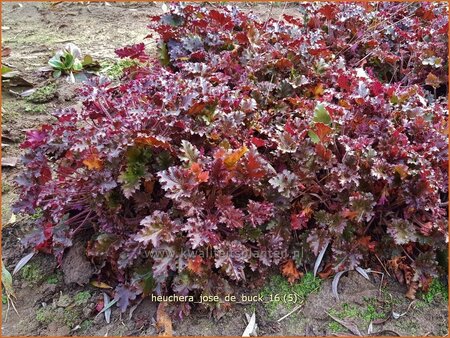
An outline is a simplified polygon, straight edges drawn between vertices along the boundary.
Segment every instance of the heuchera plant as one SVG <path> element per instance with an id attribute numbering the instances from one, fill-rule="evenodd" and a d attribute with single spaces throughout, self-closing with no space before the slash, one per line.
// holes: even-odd
<path id="1" fill-rule="evenodd" d="M 379 268 L 383 261 L 407 287 L 411 297 L 418 288 L 426 289 L 431 277 L 437 274 L 436 252 L 447 247 L 447 191 L 448 169 L 447 144 L 447 16 L 445 3 L 384 3 L 370 4 L 299 4 L 298 15 L 263 21 L 234 7 L 205 8 L 194 5 L 173 5 L 164 15 L 151 17 L 150 27 L 157 38 L 159 57 L 146 55 L 143 44 L 121 48 L 116 54 L 141 60 L 143 65 L 128 68 L 118 84 L 103 78 L 94 79 L 80 90 L 81 109 L 67 108 L 54 113 L 59 121 L 28 133 L 22 147 L 28 150 L 22 161 L 27 168 L 17 181 L 22 193 L 15 210 L 32 214 L 39 208 L 43 211 L 35 232 L 23 241 L 43 252 L 53 253 L 61 263 L 64 252 L 77 237 L 89 238 L 85 252 L 98 269 L 98 279 L 115 286 L 115 296 L 122 311 L 138 296 L 175 294 L 180 295 L 222 295 L 230 292 L 230 282 L 244 284 L 263 278 L 273 268 L 281 269 L 291 282 L 300 277 L 302 268 L 311 269 L 319 253 L 326 249 L 323 261 L 328 274 L 357 268 Z M 229 303 L 209 303 L 213 313 L 219 316 Z M 191 304 L 183 303 L 177 307 L 177 315 L 189 312 Z"/>

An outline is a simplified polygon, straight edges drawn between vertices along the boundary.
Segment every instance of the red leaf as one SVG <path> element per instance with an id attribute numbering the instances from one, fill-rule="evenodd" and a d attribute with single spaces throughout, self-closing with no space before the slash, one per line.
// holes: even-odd
<path id="1" fill-rule="evenodd" d="M 236 34 L 235 37 L 239 44 L 244 45 L 249 43 L 249 41 L 246 33 L 242 32 L 240 32 Z"/>
<path id="2" fill-rule="evenodd" d="M 330 138 L 328 135 L 332 132 L 332 128 L 320 122 L 315 124 L 315 128 L 314 132 L 316 133 L 322 143 L 327 142 L 331 139 Z"/>
<path id="3" fill-rule="evenodd" d="M 257 149 L 251 149 L 246 158 L 246 161 L 244 165 L 245 167 L 245 171 L 248 176 L 248 178 L 253 179 L 259 179 L 263 178 L 266 174 L 266 170 L 263 167 L 263 165 L 256 150 Z"/>
<path id="4" fill-rule="evenodd" d="M 275 66 L 278 70 L 282 70 L 291 69 L 293 65 L 293 64 L 290 60 L 286 58 L 283 58 L 276 61 Z"/>
<path id="5" fill-rule="evenodd" d="M 232 20 L 231 17 L 228 17 L 216 10 L 210 10 L 209 13 L 209 17 L 221 25 L 225 29 L 229 29 L 233 27 L 234 25 Z"/>
<path id="6" fill-rule="evenodd" d="M 104 307 L 104 301 L 102 300 L 98 300 L 95 307 L 96 311 L 98 312 L 102 311 L 102 310 Z"/>
<path id="7" fill-rule="evenodd" d="M 316 144 L 315 149 L 317 154 L 325 160 L 327 161 L 331 159 L 332 152 L 328 149 L 327 149 L 321 144 Z"/>
<path id="8" fill-rule="evenodd" d="M 170 144 L 166 141 L 156 138 L 158 137 L 150 136 L 141 136 L 143 137 L 139 137 L 135 138 L 135 143 L 139 145 L 147 145 L 156 147 L 160 147 L 165 149 L 169 149 L 171 148 Z"/>
<path id="9" fill-rule="evenodd" d="M 34 149 L 45 143 L 48 133 L 44 130 L 33 130 L 26 133 L 26 141 L 19 146 L 23 149 L 24 148 L 29 148 Z"/>
<path id="10" fill-rule="evenodd" d="M 203 102 L 195 102 L 190 108 L 187 113 L 190 115 L 198 115 L 202 114 L 205 109 L 207 105 L 207 103 Z"/>
<path id="11" fill-rule="evenodd" d="M 328 20 L 332 20 L 335 18 L 337 11 L 336 7 L 335 5 L 327 4 L 320 9 L 319 12 L 320 13 L 325 16 Z"/>
<path id="12" fill-rule="evenodd" d="M 202 257 L 197 255 L 194 259 L 188 259 L 187 268 L 190 271 L 197 275 L 199 275 L 201 274 L 203 270 L 202 267 L 203 261 Z"/>
<path id="13" fill-rule="evenodd" d="M 208 181 L 209 177 L 209 173 L 206 171 L 202 171 L 202 168 L 200 164 L 195 162 L 191 165 L 191 166 L 190 170 L 195 174 L 199 183 L 206 182 Z"/>
<path id="14" fill-rule="evenodd" d="M 291 228 L 294 230 L 299 230 L 307 228 L 307 223 L 309 220 L 312 213 L 312 212 L 311 208 L 307 207 L 301 212 L 297 214 L 291 214 Z"/>
<path id="15" fill-rule="evenodd" d="M 299 26 L 303 26 L 303 23 L 301 19 L 295 18 L 292 16 L 285 14 L 284 13 L 283 17 L 285 21 L 291 24 Z"/>
<path id="16" fill-rule="evenodd" d="M 376 80 L 372 83 L 371 83 L 369 87 L 371 91 L 373 96 L 377 96 L 383 93 L 384 92 L 383 85 L 378 81 Z"/>
<path id="17" fill-rule="evenodd" d="M 249 215 L 248 217 L 251 224 L 255 227 L 261 225 L 270 219 L 273 215 L 273 204 L 268 202 L 257 202 L 250 200 L 248 204 L 247 208 Z"/>
<path id="18" fill-rule="evenodd" d="M 206 53 L 203 51 L 195 51 L 197 52 L 193 52 L 190 56 L 190 59 L 195 62 L 200 62 L 205 60 L 206 58 Z"/>
<path id="19" fill-rule="evenodd" d="M 257 147 L 261 147 L 265 146 L 265 140 L 261 139 L 257 137 L 252 137 L 251 142 Z"/>
<path id="20" fill-rule="evenodd" d="M 232 200 L 232 196 L 226 195 L 222 195 L 217 198 L 216 202 L 216 206 L 219 212 L 220 217 L 219 220 L 222 223 L 226 224 L 229 228 L 233 229 L 242 228 L 243 224 L 244 215 L 242 210 L 236 208 Z"/>
<path id="21" fill-rule="evenodd" d="M 290 134 L 291 136 L 295 134 L 294 126 L 293 125 L 291 121 L 290 121 L 286 122 L 286 123 L 284 127 L 284 130 Z"/>
<path id="22" fill-rule="evenodd" d="M 141 43 L 137 44 L 126 46 L 120 49 L 116 49 L 115 52 L 120 58 L 124 58 L 128 57 L 132 59 L 137 59 L 142 62 L 146 61 L 150 58 L 149 57 L 145 52 L 145 47 L 144 43 Z"/>
<path id="23" fill-rule="evenodd" d="M 337 82 L 339 87 L 347 91 L 350 91 L 351 89 L 351 81 L 349 77 L 345 75 L 342 74 L 338 76 Z"/>

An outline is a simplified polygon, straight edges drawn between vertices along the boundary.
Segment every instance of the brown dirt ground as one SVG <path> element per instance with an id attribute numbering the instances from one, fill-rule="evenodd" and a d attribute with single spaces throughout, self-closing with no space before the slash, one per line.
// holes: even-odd
<path id="1" fill-rule="evenodd" d="M 114 49 L 129 44 L 141 42 L 148 33 L 146 26 L 148 15 L 161 12 L 160 4 L 148 3 L 50 3 L 2 3 L 2 47 L 11 48 L 11 53 L 3 62 L 21 71 L 25 79 L 38 87 L 48 83 L 48 78 L 35 70 L 45 65 L 54 52 L 68 41 L 77 44 L 85 54 L 89 54 L 99 61 L 115 59 Z M 69 253 L 73 259 L 59 270 L 53 257 L 41 254 L 33 258 L 27 273 L 20 273 L 14 277 L 15 301 L 19 315 L 3 305 L 2 334 L 6 336 L 31 335 L 65 336 L 70 335 L 99 336 L 157 335 L 154 325 L 157 304 L 145 298 L 136 308 L 130 320 L 128 312 L 121 316 L 117 308 L 113 307 L 111 324 L 107 324 L 102 316 L 95 317 L 95 303 L 103 297 L 101 291 L 91 286 L 69 285 L 63 282 L 84 282 L 93 271 L 82 261 L 76 261 L 76 255 Z M 342 333 L 349 335 L 349 331 L 335 323 L 326 313 L 339 313 L 352 319 L 363 334 L 367 334 L 368 324 L 367 315 L 373 309 L 386 318 L 393 312 L 404 313 L 411 302 L 404 297 L 405 289 L 387 277 L 381 289 L 379 275 L 374 275 L 371 283 L 354 272 L 342 278 L 339 285 L 340 301 L 335 300 L 331 291 L 331 280 L 325 280 L 318 291 L 310 295 L 301 308 L 280 322 L 276 321 L 289 311 L 280 303 L 272 313 L 265 304 L 257 303 L 248 305 L 237 304 L 217 322 L 201 311 L 194 311 L 192 315 L 182 321 L 174 323 L 174 334 L 179 335 L 242 335 L 246 325 L 245 314 L 256 311 L 256 320 L 259 328 L 258 335 L 328 335 Z M 47 102 L 33 105 L 9 91 L 19 92 L 27 88 L 2 86 L 2 158 L 16 158 L 22 155 L 18 145 L 23 139 L 24 131 L 53 119 L 48 112 L 59 107 L 76 104 L 73 85 L 58 79 L 56 96 Z M 412 336 L 448 335 L 448 304 L 439 297 L 429 304 L 421 300 L 416 301 L 407 313 L 397 320 L 391 318 L 382 324 L 373 326 L 373 331 L 385 336 L 396 334 Z M 17 221 L 11 224 L 11 203 L 18 198 L 12 183 L 14 177 L 21 169 L 20 164 L 13 168 L 2 168 L 2 252 L 3 262 L 10 272 L 26 253 L 19 243 L 20 238 L 32 227 L 32 220 L 18 217 Z M 239 4 L 246 10 L 252 10 L 263 17 L 271 16 L 277 17 L 285 11 L 296 12 L 283 4 L 270 5 L 266 4 L 253 5 Z M 146 39 L 147 50 L 154 48 L 154 42 Z M 78 265 L 77 276 L 71 276 L 68 272 Z M 250 291 L 235 287 L 236 295 Z"/>

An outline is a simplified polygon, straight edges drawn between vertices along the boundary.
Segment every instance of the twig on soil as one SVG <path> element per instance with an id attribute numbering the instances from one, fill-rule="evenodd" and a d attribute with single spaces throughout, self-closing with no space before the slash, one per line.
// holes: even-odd
<path id="1" fill-rule="evenodd" d="M 300 309 L 303 305 L 303 303 L 302 303 L 297 306 L 291 311 L 276 321 L 279 322 L 280 322 Z"/>

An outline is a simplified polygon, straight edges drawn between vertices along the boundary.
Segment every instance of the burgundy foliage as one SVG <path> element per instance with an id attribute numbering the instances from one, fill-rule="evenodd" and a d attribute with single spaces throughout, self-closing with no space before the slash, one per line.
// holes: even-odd
<path id="1" fill-rule="evenodd" d="M 141 66 L 128 69 L 118 84 L 103 78 L 94 79 L 80 90 L 83 109 L 66 108 L 55 113 L 58 121 L 29 133 L 22 147 L 29 150 L 22 160 L 27 170 L 17 179 L 22 193 L 15 210 L 30 214 L 41 208 L 43 215 L 37 222 L 37 230 L 24 241 L 39 250 L 55 254 L 59 260 L 78 234 L 88 234 L 87 255 L 99 269 L 98 279 L 114 286 L 122 312 L 138 297 L 151 293 L 188 295 L 209 294 L 218 295 L 230 292 L 229 282 L 244 284 L 264 277 L 271 268 L 278 268 L 286 261 L 294 258 L 298 269 L 314 266 L 315 258 L 326 243 L 330 243 L 324 260 L 336 272 L 357 267 L 381 269 L 377 258 L 389 264 L 410 288 L 426 288 L 429 278 L 437 274 L 436 252 L 447 247 L 447 189 L 448 171 L 447 142 L 447 17 L 445 3 L 381 3 L 373 4 L 303 4 L 293 9 L 298 15 L 262 21 L 231 6 L 211 9 L 190 5 L 173 5 L 168 13 L 151 18 L 150 28 L 159 36 L 159 58 L 146 56 L 143 43 L 116 51 L 119 56 L 147 61 Z M 210 303 L 212 312 L 219 316 L 224 307 Z M 182 305 L 179 314 L 189 312 L 189 305 Z"/>

